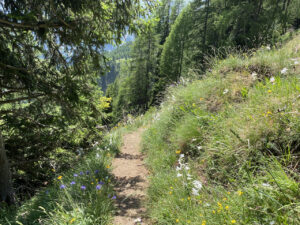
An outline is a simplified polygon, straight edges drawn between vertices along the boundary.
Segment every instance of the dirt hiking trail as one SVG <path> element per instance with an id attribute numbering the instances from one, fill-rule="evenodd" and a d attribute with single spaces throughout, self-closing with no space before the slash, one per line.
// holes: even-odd
<path id="1" fill-rule="evenodd" d="M 112 164 L 113 170 L 113 174 L 116 180 L 116 187 L 115 189 L 117 197 L 117 212 L 112 225 L 128 225 L 141 224 L 146 225 L 145 216 L 146 208 L 142 205 L 146 197 L 146 190 L 148 186 L 147 175 L 148 177 L 148 172 L 144 164 L 143 160 L 143 156 L 140 151 L 141 136 L 143 132 L 143 128 L 136 131 L 128 134 L 123 135 L 123 145 L 120 154 L 114 159 Z"/>

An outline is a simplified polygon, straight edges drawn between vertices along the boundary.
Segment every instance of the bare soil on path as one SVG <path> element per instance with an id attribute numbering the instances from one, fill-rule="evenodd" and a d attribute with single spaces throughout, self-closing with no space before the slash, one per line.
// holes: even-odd
<path id="1" fill-rule="evenodd" d="M 143 160 L 143 156 L 140 151 L 141 135 L 144 129 L 140 129 L 136 131 L 128 134 L 123 135 L 123 145 L 120 154 L 114 159 L 112 164 L 113 170 L 113 174 L 116 180 L 116 186 L 115 190 L 117 195 L 117 213 L 113 221 L 113 225 L 123 225 L 146 224 L 145 219 L 146 208 L 142 205 L 146 197 L 146 190 L 148 186 L 147 178 L 148 172 L 144 164 Z M 141 222 L 136 222 L 140 220 L 141 218 Z"/>

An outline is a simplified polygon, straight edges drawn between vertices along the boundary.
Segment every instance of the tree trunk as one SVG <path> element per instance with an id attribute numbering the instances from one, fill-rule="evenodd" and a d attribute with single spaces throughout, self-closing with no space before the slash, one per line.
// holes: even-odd
<path id="1" fill-rule="evenodd" d="M 210 0 L 206 0 L 205 5 L 206 11 L 204 25 L 203 37 L 202 42 L 202 46 L 203 52 L 201 61 L 203 64 L 204 60 L 204 54 L 206 54 L 206 42 L 207 30 L 208 20 L 209 14 Z"/>
<path id="2" fill-rule="evenodd" d="M 288 0 L 286 4 L 285 10 L 284 21 L 285 19 L 284 24 L 284 33 L 288 32 L 287 31 L 288 16 L 288 9 L 290 4 L 290 0 Z"/>
<path id="3" fill-rule="evenodd" d="M 182 42 L 181 45 L 180 60 L 179 77 L 178 75 L 177 82 L 181 76 L 183 63 L 183 58 L 184 48 L 185 40 L 180 41 Z"/>
<path id="4" fill-rule="evenodd" d="M 11 181 L 11 177 L 8 160 L 6 155 L 3 138 L 0 130 L 0 201 L 3 201 L 9 203 L 7 204 L 11 204 L 14 203 L 14 199 L 12 186 Z"/>

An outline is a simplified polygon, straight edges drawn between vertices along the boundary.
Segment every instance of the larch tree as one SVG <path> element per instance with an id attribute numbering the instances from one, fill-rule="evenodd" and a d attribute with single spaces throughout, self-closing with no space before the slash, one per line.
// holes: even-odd
<path id="1" fill-rule="evenodd" d="M 192 26 L 192 23 L 189 16 L 186 14 L 190 11 L 190 7 L 186 7 L 181 13 L 176 20 L 166 41 L 164 45 L 161 57 L 160 64 L 160 76 L 165 80 L 165 84 L 173 82 L 178 80 L 182 73 L 183 64 L 184 58 L 184 52 L 187 38 Z"/>

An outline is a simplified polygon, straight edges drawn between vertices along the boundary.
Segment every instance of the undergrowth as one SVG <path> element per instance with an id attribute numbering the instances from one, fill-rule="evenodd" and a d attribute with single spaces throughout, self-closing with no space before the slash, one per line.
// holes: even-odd
<path id="1" fill-rule="evenodd" d="M 116 197 L 113 190 L 112 179 L 110 172 L 111 159 L 118 151 L 121 141 L 119 133 L 112 132 L 104 137 L 100 145 L 97 141 L 88 155 L 80 155 L 84 153 L 79 150 L 80 164 L 72 166 L 72 169 L 64 172 L 58 172 L 52 169 L 52 173 L 53 180 L 49 182 L 48 187 L 40 190 L 34 197 L 27 201 L 22 202 L 20 206 L 9 207 L 2 204 L 0 208 L 0 224 L 5 225 L 16 224 L 21 225 L 48 224 L 55 224 L 59 225 L 68 224 L 110 224 L 112 216 L 114 212 L 114 202 Z"/>
<path id="2" fill-rule="evenodd" d="M 198 224 L 205 225 L 216 224 L 278 224 L 293 225 L 300 224 L 299 156 L 300 150 L 300 35 L 296 36 L 279 49 L 264 47 L 250 54 L 230 55 L 226 60 L 215 60 L 212 70 L 202 79 L 187 83 L 182 83 L 169 89 L 166 99 L 158 110 L 146 114 L 145 120 L 151 125 L 143 135 L 143 149 L 147 156 L 147 163 L 152 174 L 150 180 L 148 210 L 154 224 Z"/>

